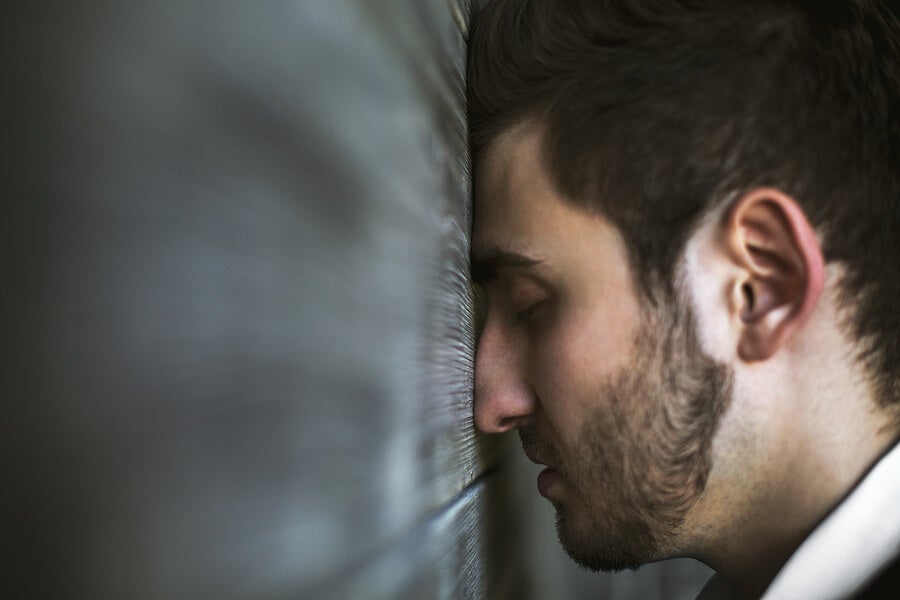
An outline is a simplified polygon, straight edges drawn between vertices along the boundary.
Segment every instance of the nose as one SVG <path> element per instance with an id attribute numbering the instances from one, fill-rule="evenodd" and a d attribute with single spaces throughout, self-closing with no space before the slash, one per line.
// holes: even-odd
<path id="1" fill-rule="evenodd" d="M 534 393 L 522 375 L 519 367 L 521 348 L 516 348 L 509 335 L 500 329 L 487 323 L 480 336 L 476 349 L 475 366 L 474 417 L 476 428 L 485 433 L 501 433 L 527 425 L 534 415 L 537 403 Z"/>

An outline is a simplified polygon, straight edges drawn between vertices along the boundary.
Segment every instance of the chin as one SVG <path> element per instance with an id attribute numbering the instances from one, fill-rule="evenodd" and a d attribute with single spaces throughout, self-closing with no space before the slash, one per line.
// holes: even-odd
<path id="1" fill-rule="evenodd" d="M 614 572 L 625 570 L 635 570 L 645 564 L 659 560 L 659 542 L 645 523 L 621 521 L 617 522 L 610 519 L 601 519 L 596 522 L 587 522 L 568 512 L 564 507 L 556 506 L 557 510 L 556 528 L 560 543 L 569 557 L 579 565 L 591 571 Z"/>

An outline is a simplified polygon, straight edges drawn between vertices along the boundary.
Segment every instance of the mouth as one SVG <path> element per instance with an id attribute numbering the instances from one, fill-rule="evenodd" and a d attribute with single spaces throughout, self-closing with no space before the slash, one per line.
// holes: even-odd
<path id="1" fill-rule="evenodd" d="M 526 456 L 532 463 L 546 467 L 537 477 L 537 487 L 540 494 L 547 499 L 551 499 L 551 495 L 556 496 L 560 493 L 559 487 L 563 484 L 563 477 L 558 468 L 549 464 L 551 462 L 558 462 L 557 455 L 552 446 L 542 440 L 533 429 L 519 431 L 523 450 Z M 551 459 L 545 458 L 546 453 L 550 455 Z"/>
<path id="2" fill-rule="evenodd" d="M 528 448 L 522 448 L 527 458 L 533 463 L 537 465 L 545 466 L 549 466 L 543 459 L 535 454 Z"/>
<path id="3" fill-rule="evenodd" d="M 540 494 L 545 498 L 550 499 L 553 488 L 561 484 L 562 478 L 560 472 L 555 468 L 548 465 L 542 457 L 536 455 L 530 448 L 523 448 L 527 458 L 535 464 L 547 467 L 539 473 L 537 480 L 537 487 Z"/>

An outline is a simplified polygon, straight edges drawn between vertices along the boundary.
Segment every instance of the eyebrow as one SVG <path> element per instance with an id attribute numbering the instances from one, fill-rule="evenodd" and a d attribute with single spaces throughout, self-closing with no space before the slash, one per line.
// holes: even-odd
<path id="1" fill-rule="evenodd" d="M 543 262 L 542 260 L 521 254 L 494 248 L 481 255 L 473 255 L 471 265 L 471 277 L 474 282 L 480 284 L 487 283 L 495 279 L 500 269 L 523 269 L 535 266 Z"/>

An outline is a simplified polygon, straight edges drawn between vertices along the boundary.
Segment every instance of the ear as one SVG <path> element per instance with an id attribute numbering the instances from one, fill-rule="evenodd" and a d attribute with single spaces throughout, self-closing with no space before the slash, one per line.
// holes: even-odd
<path id="1" fill-rule="evenodd" d="M 824 259 L 813 229 L 802 210 L 791 197 L 774 188 L 757 188 L 740 197 L 725 220 L 725 239 L 731 258 L 739 268 L 739 274 L 732 283 L 732 311 L 741 323 L 738 350 L 739 357 L 748 362 L 766 360 L 778 351 L 809 317 L 822 293 L 824 282 Z"/>

